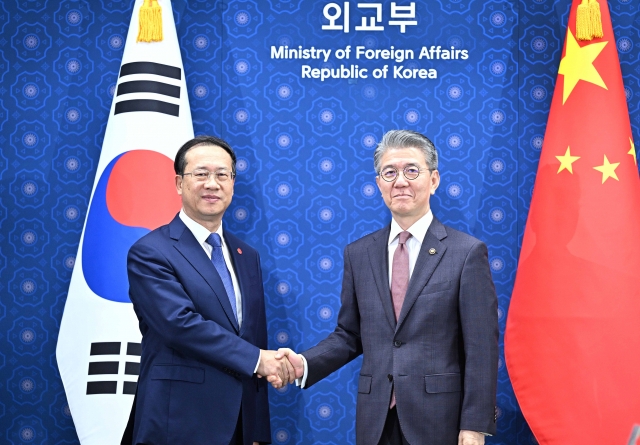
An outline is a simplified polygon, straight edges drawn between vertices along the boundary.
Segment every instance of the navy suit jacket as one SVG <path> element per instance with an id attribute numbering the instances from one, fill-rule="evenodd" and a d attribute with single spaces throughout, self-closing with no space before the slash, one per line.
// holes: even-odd
<path id="1" fill-rule="evenodd" d="M 395 387 L 397 412 L 402 430 L 409 443 L 424 445 L 457 445 L 459 431 L 463 429 L 493 434 L 496 430 L 495 414 L 498 356 L 497 298 L 489 266 L 486 245 L 475 238 L 443 225 L 434 218 L 424 238 L 397 323 L 395 318 L 389 284 L 388 257 L 388 241 L 390 226 L 362 238 L 346 247 L 344 253 L 344 272 L 338 323 L 333 333 L 316 346 L 302 353 L 308 362 L 307 388 L 361 354 L 364 360 L 359 376 L 356 415 L 356 441 L 358 445 L 378 444 L 387 415 L 393 386 Z"/>
<path id="2" fill-rule="evenodd" d="M 242 405 L 244 443 L 249 445 L 254 441 L 269 443 L 271 434 L 266 380 L 255 377 L 254 370 L 259 358 L 259 350 L 268 347 L 264 297 L 259 255 L 252 247 L 225 231 L 224 237 L 229 249 L 242 295 L 243 323 L 239 329 L 220 277 L 202 247 L 177 215 L 169 224 L 156 229 L 139 240 L 130 249 L 127 260 L 130 295 L 143 338 L 140 372 L 137 390 L 132 444 L 175 445 L 184 444 L 228 445 L 233 435 Z"/>

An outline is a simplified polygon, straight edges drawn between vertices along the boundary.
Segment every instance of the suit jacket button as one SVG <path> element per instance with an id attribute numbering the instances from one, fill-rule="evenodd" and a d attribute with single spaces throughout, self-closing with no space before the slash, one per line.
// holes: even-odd
<path id="1" fill-rule="evenodd" d="M 395 342 L 393 343 L 395 347 L 400 347 L 402 343 L 401 341 L 395 340 L 397 341 L 393 341 Z"/>
<path id="2" fill-rule="evenodd" d="M 388 379 L 390 382 L 393 381 L 393 376 L 390 374 L 387 375 Z"/>

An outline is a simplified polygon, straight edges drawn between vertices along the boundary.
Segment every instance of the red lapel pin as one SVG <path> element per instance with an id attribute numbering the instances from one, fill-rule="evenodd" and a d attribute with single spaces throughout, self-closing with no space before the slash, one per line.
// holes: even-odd
<path id="1" fill-rule="evenodd" d="M 242 254 L 242 250 L 239 248 L 237 248 L 237 252 L 240 254 Z"/>

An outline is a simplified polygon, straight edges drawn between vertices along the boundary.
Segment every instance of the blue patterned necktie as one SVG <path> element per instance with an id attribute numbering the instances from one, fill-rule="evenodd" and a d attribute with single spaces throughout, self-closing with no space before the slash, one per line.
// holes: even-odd
<path id="1" fill-rule="evenodd" d="M 237 313 L 236 298 L 231 277 L 223 256 L 220 236 L 216 233 L 211 233 L 206 241 L 212 248 L 211 260 L 219 275 L 222 281 L 231 305 L 235 317 L 237 322 Z"/>

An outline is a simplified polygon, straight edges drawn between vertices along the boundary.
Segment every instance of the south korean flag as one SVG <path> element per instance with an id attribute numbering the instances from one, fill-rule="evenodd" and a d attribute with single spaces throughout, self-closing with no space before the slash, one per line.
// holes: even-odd
<path id="1" fill-rule="evenodd" d="M 60 329 L 56 353 L 58 365 L 78 436 L 82 445 L 119 444 L 128 420 L 136 388 L 140 364 L 141 338 L 136 317 L 129 299 L 126 266 L 127 253 L 132 244 L 148 232 L 170 221 L 180 209 L 181 204 L 175 188 L 173 160 L 179 147 L 194 136 L 183 68 L 170 0 L 137 0 L 135 4 L 87 215 L 80 242 Z M 141 39 L 142 32 L 145 21 L 151 30 Z"/>

